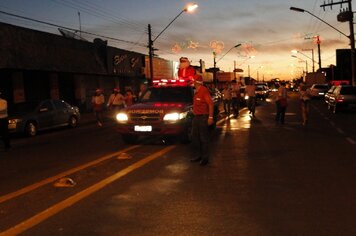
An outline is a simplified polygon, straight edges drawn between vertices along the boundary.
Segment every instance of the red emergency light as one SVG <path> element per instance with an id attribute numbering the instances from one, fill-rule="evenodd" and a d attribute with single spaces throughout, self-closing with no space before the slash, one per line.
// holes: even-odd
<path id="1" fill-rule="evenodd" d="M 186 86 L 192 84 L 192 80 L 188 79 L 156 79 L 152 81 L 152 82 L 154 86 Z"/>

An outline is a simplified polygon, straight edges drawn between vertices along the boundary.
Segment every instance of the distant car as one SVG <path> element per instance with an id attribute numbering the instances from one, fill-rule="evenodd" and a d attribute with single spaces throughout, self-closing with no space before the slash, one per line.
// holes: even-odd
<path id="1" fill-rule="evenodd" d="M 80 117 L 79 107 L 73 106 L 62 100 L 55 100 L 49 99 L 38 102 L 33 102 L 19 103 L 15 105 L 9 109 L 9 121 L 8 128 L 11 133 L 23 133 L 29 136 L 35 136 L 39 130 L 44 130 L 64 126 L 77 127 Z"/>
<path id="2" fill-rule="evenodd" d="M 333 92 L 337 86 L 333 86 L 325 93 L 324 100 L 328 105 L 329 103 L 330 96 L 334 93 Z"/>
<path id="3" fill-rule="evenodd" d="M 322 98 L 324 97 L 326 92 L 329 90 L 329 86 L 326 84 L 313 84 L 310 89 L 311 90 L 311 94 L 313 98 Z"/>
<path id="4" fill-rule="evenodd" d="M 335 89 L 329 98 L 328 108 L 334 113 L 335 113 L 341 109 L 345 109 L 349 107 L 356 107 L 356 86 L 344 85 L 340 85 L 335 88 Z"/>

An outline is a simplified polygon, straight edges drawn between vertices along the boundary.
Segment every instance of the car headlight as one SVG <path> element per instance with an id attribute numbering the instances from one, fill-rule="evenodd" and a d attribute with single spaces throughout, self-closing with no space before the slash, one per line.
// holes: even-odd
<path id="1" fill-rule="evenodd" d="M 128 121 L 128 117 L 126 113 L 121 113 L 123 112 L 119 113 L 116 115 L 116 120 L 119 122 L 124 122 Z"/>
<path id="2" fill-rule="evenodd" d="M 164 118 L 162 119 L 165 121 L 177 121 L 183 119 L 187 116 L 187 112 L 182 113 L 178 113 L 177 112 L 173 113 L 169 113 L 165 114 Z"/>

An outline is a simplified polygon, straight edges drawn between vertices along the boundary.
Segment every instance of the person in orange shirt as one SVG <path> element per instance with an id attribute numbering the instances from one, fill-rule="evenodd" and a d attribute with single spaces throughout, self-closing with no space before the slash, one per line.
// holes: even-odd
<path id="1" fill-rule="evenodd" d="M 193 106 L 193 110 L 194 116 L 192 124 L 192 138 L 196 148 L 195 150 L 199 151 L 199 156 L 190 160 L 193 162 L 198 162 L 199 160 L 201 166 L 206 166 L 209 162 L 209 126 L 213 124 L 214 122 L 213 116 L 214 110 L 213 102 L 209 91 L 203 84 L 203 80 L 201 75 L 197 74 L 193 76 L 194 86 L 196 90 L 194 95 Z"/>

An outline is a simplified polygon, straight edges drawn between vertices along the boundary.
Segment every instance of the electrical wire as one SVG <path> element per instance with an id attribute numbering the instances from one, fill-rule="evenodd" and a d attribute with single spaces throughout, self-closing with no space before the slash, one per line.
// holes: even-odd
<path id="1" fill-rule="evenodd" d="M 60 25 L 47 22 L 34 19 L 27 17 L 22 16 L 6 12 L 0 10 L 0 13 L 11 16 L 27 20 L 43 24 L 55 27 L 57 27 L 61 28 L 75 32 L 79 32 L 77 31 L 79 30 L 68 27 L 62 26 Z M 146 45 L 141 45 L 131 41 L 115 38 L 97 34 L 85 31 L 80 31 L 83 33 L 89 35 L 101 37 L 107 39 L 121 42 L 131 44 L 138 45 L 144 47 L 146 47 Z"/>

